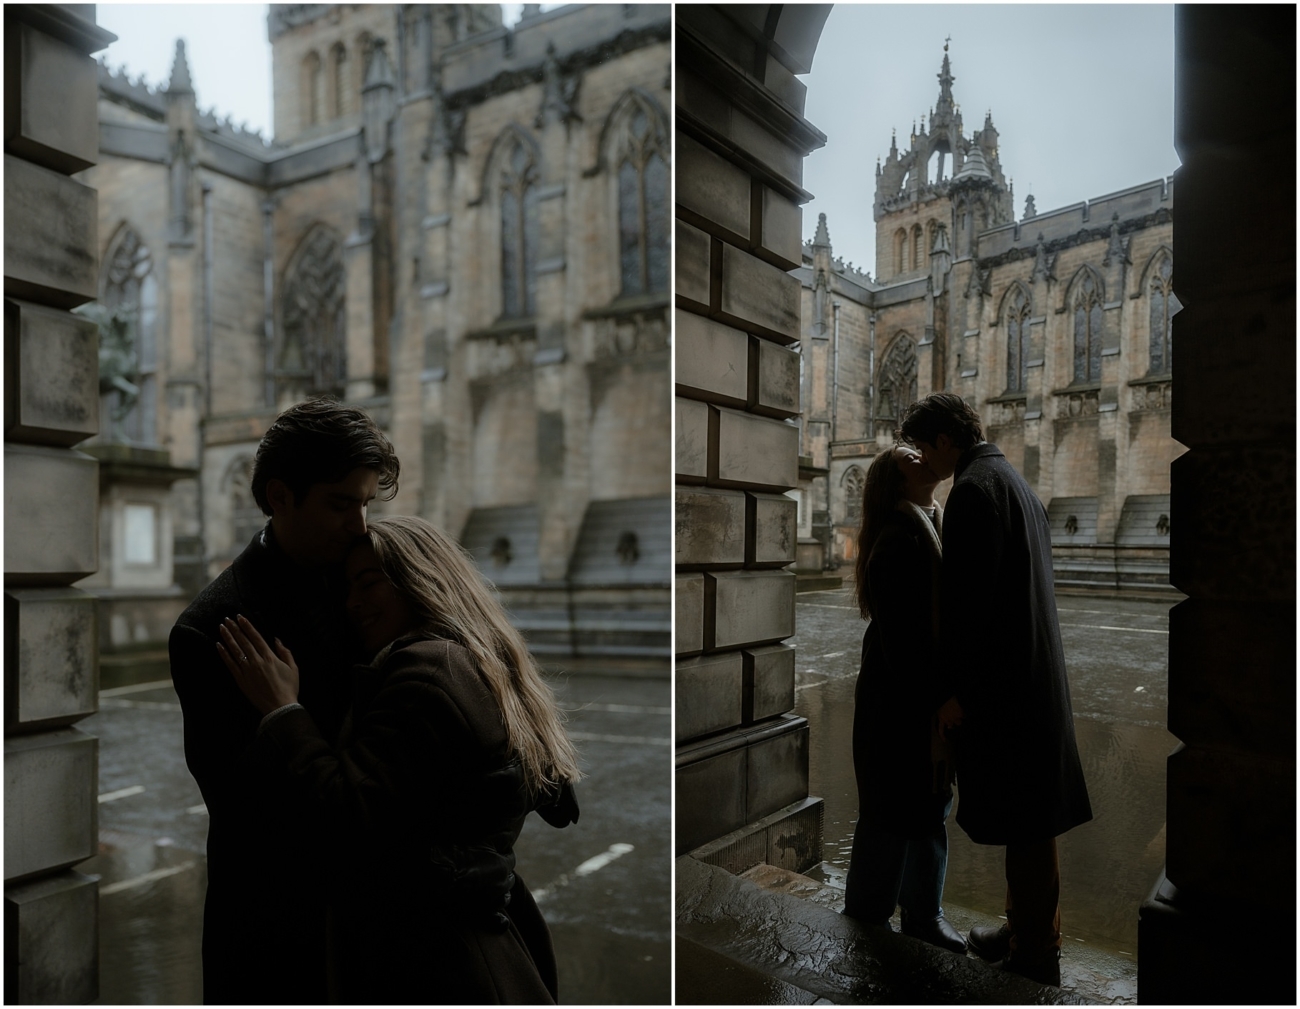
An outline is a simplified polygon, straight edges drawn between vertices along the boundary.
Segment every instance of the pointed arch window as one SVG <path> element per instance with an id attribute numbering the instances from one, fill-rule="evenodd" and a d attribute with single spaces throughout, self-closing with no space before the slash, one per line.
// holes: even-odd
<path id="1" fill-rule="evenodd" d="M 532 316 L 535 310 L 538 227 L 537 171 L 532 154 L 519 137 L 513 137 L 511 144 L 501 159 L 498 186 L 501 223 L 501 280 L 503 317 L 518 318 Z"/>
<path id="2" fill-rule="evenodd" d="M 917 399 L 917 366 L 916 345 L 907 333 L 899 333 L 883 361 L 879 374 L 876 419 L 891 422 L 895 428 L 901 426 L 903 414 L 908 406 Z"/>
<path id="3" fill-rule="evenodd" d="M 291 261 L 283 287 L 282 306 L 282 337 L 277 358 L 277 391 L 280 399 L 296 399 L 315 394 L 344 394 L 346 387 L 346 277 L 340 240 L 330 229 L 318 225 L 306 237 Z"/>
<path id="4" fill-rule="evenodd" d="M 1166 375 L 1172 373 L 1172 317 L 1181 307 L 1172 289 L 1172 265 L 1170 259 L 1166 254 L 1153 274 L 1150 286 L 1149 375 Z"/>
<path id="5" fill-rule="evenodd" d="M 923 232 L 920 224 L 915 224 L 912 230 L 912 269 L 919 269 L 923 267 L 925 258 L 925 252 L 923 236 Z"/>
<path id="6" fill-rule="evenodd" d="M 1075 383 L 1095 382 L 1101 379 L 1102 303 L 1097 283 L 1091 274 L 1086 274 L 1079 285 L 1074 304 L 1074 370 L 1073 379 Z"/>
<path id="7" fill-rule="evenodd" d="M 306 105 L 305 126 L 315 126 L 322 122 L 324 107 L 324 76 L 321 58 L 317 52 L 312 51 L 305 57 L 303 65 L 303 93 Z"/>
<path id="8" fill-rule="evenodd" d="M 101 329 L 100 365 L 102 433 L 110 440 L 141 444 L 156 444 L 157 388 L 157 337 L 158 287 L 151 253 L 131 227 L 124 226 L 106 255 L 99 309 Z"/>
<path id="9" fill-rule="evenodd" d="M 340 118 L 347 114 L 349 85 L 347 52 L 341 41 L 333 46 L 330 54 L 331 118 Z"/>
<path id="10" fill-rule="evenodd" d="M 1007 393 L 1025 392 L 1027 387 L 1027 362 L 1029 347 L 1028 319 L 1030 312 L 1029 300 L 1022 289 L 1017 287 L 1010 298 L 1006 312 L 1007 352 Z"/>
<path id="11" fill-rule="evenodd" d="M 632 90 L 624 97 L 614 115 L 618 117 L 613 129 L 614 155 L 611 162 L 616 166 L 617 177 L 621 295 L 626 296 L 666 291 L 669 283 L 668 140 L 664 117 L 649 100 Z"/>
<path id="12" fill-rule="evenodd" d="M 863 499 L 865 484 L 865 474 L 861 467 L 852 464 L 846 471 L 842 480 L 842 486 L 844 490 L 846 507 L 845 512 L 845 523 L 850 524 L 861 524 L 863 512 Z"/>
<path id="13" fill-rule="evenodd" d="M 894 271 L 896 275 L 905 272 L 907 265 L 907 231 L 901 228 L 894 235 Z"/>

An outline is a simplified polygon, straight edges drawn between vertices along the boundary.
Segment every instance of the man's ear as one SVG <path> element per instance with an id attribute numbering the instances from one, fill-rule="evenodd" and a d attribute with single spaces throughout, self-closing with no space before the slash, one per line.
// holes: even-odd
<path id="1" fill-rule="evenodd" d="M 274 515 L 281 515 L 288 511 L 293 501 L 292 492 L 284 481 L 273 478 L 267 481 L 266 490 L 266 499 Z"/>
<path id="2" fill-rule="evenodd" d="M 951 437 L 944 433 L 938 433 L 935 438 L 934 447 L 941 452 L 947 452 L 952 448 L 953 444 Z"/>

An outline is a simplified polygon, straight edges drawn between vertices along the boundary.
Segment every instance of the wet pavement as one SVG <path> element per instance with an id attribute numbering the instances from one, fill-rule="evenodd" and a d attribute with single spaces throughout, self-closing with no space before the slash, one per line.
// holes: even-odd
<path id="1" fill-rule="evenodd" d="M 1081 757 L 1095 819 L 1060 838 L 1062 928 L 1068 950 L 1090 946 L 1135 960 L 1138 911 L 1164 864 L 1165 761 L 1178 742 L 1166 729 L 1168 612 L 1175 603 L 1060 595 L 1057 600 Z M 806 593 L 797 596 L 797 712 L 811 720 L 810 792 L 826 799 L 824 856 L 829 876 L 846 871 L 857 812 L 851 749 L 853 697 L 864 626 L 848 589 Z M 950 854 L 944 904 L 992 916 L 1003 914 L 1003 848 L 974 845 L 950 818 Z"/>
<path id="2" fill-rule="evenodd" d="M 551 677 L 587 775 L 578 790 L 582 811 L 579 823 L 560 831 L 531 816 L 517 847 L 518 871 L 533 891 L 553 933 L 562 1004 L 666 1003 L 670 996 L 670 684 L 665 666 L 623 664 L 613 675 L 588 666 L 583 673 Z M 181 709 L 169 680 L 110 686 L 100 693 L 100 712 L 79 726 L 100 739 L 99 854 L 77 868 L 100 876 L 100 1004 L 196 1004 L 202 1001 L 200 952 L 207 818 L 201 795 L 183 762 Z"/>

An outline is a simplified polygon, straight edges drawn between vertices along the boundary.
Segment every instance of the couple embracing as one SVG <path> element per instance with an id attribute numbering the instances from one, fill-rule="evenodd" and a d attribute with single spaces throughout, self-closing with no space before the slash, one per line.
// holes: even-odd
<path id="1" fill-rule="evenodd" d="M 857 598 L 862 615 L 868 619 L 856 696 L 852 752 L 859 793 L 859 818 L 852 847 L 844 914 L 884 928 L 899 905 L 903 932 L 959 954 L 967 950 L 1042 984 L 1060 985 L 1060 878 L 1055 837 L 1092 818 L 1076 744 L 1065 665 L 1056 611 L 1047 515 L 1039 499 L 996 447 L 984 441 L 979 415 L 955 394 L 938 392 L 908 407 L 899 433 L 906 444 L 878 454 L 867 473 L 856 567 Z M 946 820 L 952 805 L 954 776 L 961 795 L 956 820 L 975 843 L 1006 846 L 1006 923 L 999 928 L 975 927 L 966 939 L 944 919 L 941 901 L 947 862 Z M 933 499 L 936 485 L 955 476 L 944 510 Z"/>
<path id="2" fill-rule="evenodd" d="M 185 611 L 170 636 L 171 675 L 183 709 L 186 761 L 203 794 L 210 819 L 203 935 L 204 1002 L 229 1004 L 348 1003 L 551 1003 L 556 997 L 555 961 L 546 924 L 515 869 L 514 846 L 526 816 L 534 809 L 555 827 L 577 821 L 577 759 L 553 697 L 519 635 L 467 555 L 438 529 L 416 517 L 366 518 L 371 500 L 396 493 L 399 464 L 390 441 L 365 413 L 328 399 L 294 406 L 279 416 L 258 445 L 251 493 L 269 520 L 248 546 Z"/>

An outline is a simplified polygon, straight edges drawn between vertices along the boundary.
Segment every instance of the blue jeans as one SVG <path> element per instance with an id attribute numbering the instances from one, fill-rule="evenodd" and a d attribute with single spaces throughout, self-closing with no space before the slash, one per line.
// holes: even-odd
<path id="1" fill-rule="evenodd" d="M 917 839 L 904 839 L 874 826 L 860 816 L 854 837 L 846 888 L 844 914 L 869 923 L 884 924 L 893 914 L 896 906 L 901 906 L 904 916 L 922 922 L 935 919 L 942 914 L 941 901 L 948 857 L 946 819 L 951 809 L 950 800 L 944 811 L 944 824 L 928 836 Z"/>

